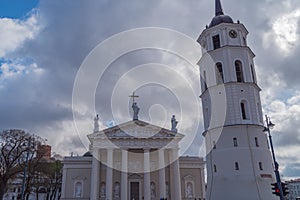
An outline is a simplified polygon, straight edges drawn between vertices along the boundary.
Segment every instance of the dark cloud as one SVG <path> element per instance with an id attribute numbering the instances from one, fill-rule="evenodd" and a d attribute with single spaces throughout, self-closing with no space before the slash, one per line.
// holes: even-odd
<path id="1" fill-rule="evenodd" d="M 37 13 L 37 20 L 41 27 L 40 32 L 31 40 L 27 40 L 22 47 L 7 55 L 6 59 L 17 59 L 30 58 L 39 68 L 43 69 L 43 75 L 30 74 L 9 80 L 0 91 L 0 128 L 18 127 L 36 131 L 46 132 L 54 139 L 55 134 L 63 135 L 66 128 L 65 122 L 71 123 L 73 119 L 72 108 L 72 96 L 73 86 L 77 71 L 89 52 L 101 42 L 113 35 L 129 29 L 152 26 L 173 29 L 188 35 L 196 40 L 200 33 L 211 20 L 214 14 L 214 1 L 200 0 L 179 1 L 165 0 L 155 0 L 149 1 L 135 0 L 125 1 L 117 0 L 113 1 L 103 0 L 76 1 L 42 0 Z M 244 0 L 228 0 L 222 2 L 225 13 L 231 16 L 234 21 L 240 20 L 249 31 L 248 43 L 256 55 L 256 68 L 260 75 L 258 78 L 263 90 L 272 87 L 273 82 L 272 78 L 266 80 L 265 76 L 279 76 L 284 88 L 286 86 L 293 90 L 298 90 L 300 85 L 299 77 L 300 73 L 299 60 L 300 48 L 297 41 L 294 48 L 284 57 L 272 34 L 265 41 L 266 33 L 273 32 L 272 27 L 275 20 L 281 16 L 300 8 L 300 2 L 296 1 Z M 128 54 L 115 61 L 106 72 L 106 77 L 100 80 L 96 93 L 96 109 L 107 122 L 112 118 L 110 100 L 114 86 L 123 74 L 136 65 L 152 62 L 162 62 L 166 56 L 156 51 L 148 51 Z M 155 86 L 145 92 L 142 87 L 138 92 L 144 96 L 141 105 L 144 111 L 143 116 L 145 120 L 150 119 L 148 110 L 153 104 L 160 103 L 168 110 L 167 114 L 178 113 L 176 98 L 165 89 Z M 70 152 L 77 148 L 82 150 L 80 142 L 73 127 L 65 141 L 61 137 L 56 141 L 52 141 L 56 152 Z M 299 127 L 299 121 L 291 121 L 291 128 L 287 128 L 285 133 L 275 140 L 276 144 L 282 146 L 288 146 L 299 142 L 293 133 L 294 127 Z M 94 111 L 83 114 L 81 119 L 90 117 L 91 125 Z M 172 64 L 179 59 L 168 55 L 174 60 L 165 64 Z M 193 143 L 199 146 L 199 138 Z M 189 112 L 193 113 L 192 103 Z M 160 98 L 152 100 L 157 94 Z M 194 144 L 192 152 L 197 151 Z M 199 125 L 192 122 L 192 126 Z M 298 21 L 298 34 L 299 32 L 299 19 Z M 86 130 L 88 134 L 92 130 Z M 268 46 L 264 44 L 267 40 Z"/>

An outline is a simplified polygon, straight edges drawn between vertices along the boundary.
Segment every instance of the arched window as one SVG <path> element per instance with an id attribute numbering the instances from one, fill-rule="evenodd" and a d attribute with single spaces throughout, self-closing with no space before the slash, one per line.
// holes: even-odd
<path id="1" fill-rule="evenodd" d="M 255 137 L 255 143 L 256 147 L 259 147 L 258 139 L 259 138 Z"/>
<path id="2" fill-rule="evenodd" d="M 262 170 L 263 170 L 263 167 L 262 162 L 259 162 L 259 169 Z"/>
<path id="3" fill-rule="evenodd" d="M 237 138 L 233 138 L 233 142 L 235 148 L 236 146 L 237 148 L 238 144 Z"/>
<path id="4" fill-rule="evenodd" d="M 257 103 L 258 115 L 259 115 L 258 118 L 259 116 L 259 120 L 262 124 L 263 122 L 263 117 L 262 110 L 260 104 L 261 103 Z"/>
<path id="5" fill-rule="evenodd" d="M 235 170 L 239 170 L 239 166 L 238 162 L 235 162 Z"/>
<path id="6" fill-rule="evenodd" d="M 216 66 L 216 76 L 217 84 L 221 84 L 224 83 L 224 79 L 223 72 L 222 64 L 221 63 L 217 63 Z"/>
<path id="7" fill-rule="evenodd" d="M 212 37 L 213 42 L 213 46 L 215 50 L 216 49 L 220 48 L 221 44 L 220 46 L 220 36 L 218 35 L 216 35 Z"/>
<path id="8" fill-rule="evenodd" d="M 207 90 L 208 86 L 207 88 L 207 80 L 206 71 L 203 71 L 203 80 L 204 90 Z"/>
<path id="9" fill-rule="evenodd" d="M 249 114 L 247 101 L 243 100 L 240 104 L 241 112 L 242 119 L 245 120 L 249 119 Z"/>
<path id="10" fill-rule="evenodd" d="M 252 77 L 253 83 L 256 83 L 256 81 L 254 69 L 253 65 L 252 64 L 250 65 L 251 69 Z"/>
<path id="11" fill-rule="evenodd" d="M 236 62 L 235 60 L 235 68 L 236 72 L 237 82 L 244 82 L 243 70 L 241 61 L 237 60 Z"/>
<path id="12" fill-rule="evenodd" d="M 245 103 L 243 102 L 241 102 L 241 109 L 242 117 L 243 119 L 247 119 L 246 112 Z"/>
<path id="13" fill-rule="evenodd" d="M 83 197 L 82 196 L 82 182 L 79 181 L 75 183 L 74 193 L 74 197 L 77 198 Z"/>

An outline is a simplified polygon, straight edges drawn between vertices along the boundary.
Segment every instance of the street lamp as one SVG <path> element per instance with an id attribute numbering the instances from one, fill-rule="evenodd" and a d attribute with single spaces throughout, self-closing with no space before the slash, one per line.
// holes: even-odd
<path id="1" fill-rule="evenodd" d="M 280 192 L 280 200 L 284 200 L 283 192 L 282 187 L 281 181 L 280 178 L 279 170 L 279 165 L 276 160 L 275 155 L 275 154 L 272 141 L 272 137 L 270 131 L 270 129 L 273 129 L 275 125 L 275 124 L 272 123 L 270 119 L 266 114 L 265 116 L 266 126 L 263 131 L 263 132 L 267 132 L 268 134 L 271 150 L 272 155 L 275 169 L 274 170 L 276 178 L 277 187 L 279 188 Z"/>

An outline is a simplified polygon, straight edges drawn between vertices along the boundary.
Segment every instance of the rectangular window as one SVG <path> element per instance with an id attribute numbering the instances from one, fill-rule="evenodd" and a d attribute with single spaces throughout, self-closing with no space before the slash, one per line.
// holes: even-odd
<path id="1" fill-rule="evenodd" d="M 255 137 L 255 141 L 256 147 L 259 147 L 258 139 L 259 138 Z"/>
<path id="2" fill-rule="evenodd" d="M 235 170 L 239 170 L 239 166 L 238 162 L 235 162 Z"/>
<path id="3" fill-rule="evenodd" d="M 234 147 L 237 147 L 238 145 L 237 138 L 233 138 Z"/>
<path id="4" fill-rule="evenodd" d="M 220 36 L 218 35 L 216 35 L 212 37 L 213 42 L 213 46 L 215 50 L 216 49 L 220 48 Z"/>
<path id="5" fill-rule="evenodd" d="M 262 170 L 263 170 L 262 162 L 259 162 L 259 169 Z"/>

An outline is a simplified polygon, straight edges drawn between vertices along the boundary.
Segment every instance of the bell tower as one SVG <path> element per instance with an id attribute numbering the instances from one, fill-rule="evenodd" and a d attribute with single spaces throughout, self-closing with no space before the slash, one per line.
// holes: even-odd
<path id="1" fill-rule="evenodd" d="M 274 172 L 267 137 L 263 131 L 264 128 L 260 96 L 260 88 L 257 83 L 255 69 L 255 65 L 253 60 L 255 56 L 251 49 L 247 46 L 247 38 L 248 32 L 244 25 L 238 21 L 235 23 L 230 16 L 224 14 L 220 0 L 215 0 L 215 15 L 211 22 L 201 34 L 197 40 L 200 44 L 202 48 L 202 57 L 199 62 L 201 77 L 201 95 L 204 121 L 204 131 L 203 136 L 205 137 L 207 156 L 206 155 L 208 181 L 207 186 L 207 200 L 220 200 L 224 199 L 237 200 L 270 200 L 275 198 L 271 190 L 271 183 L 274 182 Z"/>

